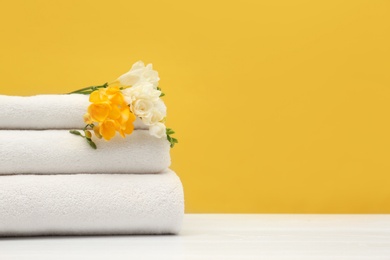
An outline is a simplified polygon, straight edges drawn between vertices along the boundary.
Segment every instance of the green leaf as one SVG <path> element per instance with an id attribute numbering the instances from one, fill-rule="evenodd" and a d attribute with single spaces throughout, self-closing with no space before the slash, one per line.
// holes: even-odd
<path id="1" fill-rule="evenodd" d="M 167 139 L 170 143 L 170 147 L 173 148 L 176 143 L 178 143 L 178 140 L 177 139 L 170 136 L 170 135 L 175 134 L 175 130 L 174 132 L 171 128 L 166 128 L 166 131 Z"/>
<path id="2" fill-rule="evenodd" d="M 170 129 L 169 129 L 167 129 L 167 133 L 166 131 L 167 135 L 171 135 L 176 133 L 172 130 Z"/>
<path id="3" fill-rule="evenodd" d="M 160 97 L 166 96 L 165 95 L 165 94 L 161 92 Z"/>

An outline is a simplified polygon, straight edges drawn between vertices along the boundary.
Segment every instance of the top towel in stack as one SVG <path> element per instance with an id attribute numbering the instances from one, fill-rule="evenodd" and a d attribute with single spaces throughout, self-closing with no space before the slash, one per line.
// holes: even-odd
<path id="1" fill-rule="evenodd" d="M 148 133 L 147 126 L 143 124 L 141 120 L 137 119 L 134 124 L 135 130 L 131 135 L 124 139 L 117 135 L 108 142 L 104 140 L 95 140 L 98 149 L 94 150 L 78 136 L 70 134 L 68 129 L 83 129 L 85 125 L 83 117 L 89 105 L 89 96 L 74 94 L 68 95 L 41 95 L 25 97 L 0 95 L 0 174 L 34 174 L 87 173 L 159 173 L 170 166 L 169 142 L 163 138 L 156 138 Z"/>
<path id="2" fill-rule="evenodd" d="M 0 129 L 26 129 L 30 130 L 35 129 L 80 129 L 84 128 L 85 124 L 83 120 L 83 116 L 86 112 L 88 107 L 91 103 L 89 101 L 89 95 L 73 94 L 65 94 L 63 95 L 39 95 L 22 97 L 24 96 L 14 96 L 0 95 Z M 138 117 L 134 123 L 134 128 L 137 130 L 148 128 Z M 165 106 L 161 101 L 160 105 L 166 110 Z"/>

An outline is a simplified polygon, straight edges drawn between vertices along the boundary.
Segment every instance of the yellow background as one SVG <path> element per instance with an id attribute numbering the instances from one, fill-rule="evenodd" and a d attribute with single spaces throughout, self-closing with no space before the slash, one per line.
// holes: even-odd
<path id="1" fill-rule="evenodd" d="M 159 1 L 37 1 L 1 1 L 0 32 L 0 94 L 27 95 L 46 93 L 63 93 L 87 86 L 113 80 L 126 71 L 138 60 L 149 62 L 159 71 L 168 109 L 168 126 L 176 130 L 180 144 L 172 150 L 173 169 L 181 176 L 185 189 L 187 212 L 241 212 L 342 213 L 390 213 L 390 1 L 297 1 L 250 1 L 246 0 L 234 1 Z"/>

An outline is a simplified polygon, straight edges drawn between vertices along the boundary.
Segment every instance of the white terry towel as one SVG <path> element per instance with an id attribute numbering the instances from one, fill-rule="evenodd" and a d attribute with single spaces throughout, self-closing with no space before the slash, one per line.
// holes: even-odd
<path id="1" fill-rule="evenodd" d="M 115 173 L 156 173 L 162 171 L 170 166 L 170 145 L 166 138 L 157 138 L 150 135 L 148 130 L 136 130 L 125 138 L 117 135 L 108 142 L 102 139 L 94 138 L 97 148 L 96 150 L 92 149 L 85 140 L 79 136 L 70 134 L 68 130 L 0 130 L 0 175 L 9 174 L 51 174 L 94 173 L 98 172 Z"/>
<path id="2" fill-rule="evenodd" d="M 177 175 L 172 171 L 168 169 L 160 174 L 154 175 L 146 174 L 104 174 L 48 175 L 12 175 L 0 177 L 0 236 L 68 235 L 107 234 L 174 234 L 179 233 L 184 213 L 184 198 L 182 185 Z"/>
<path id="3" fill-rule="evenodd" d="M 75 94 L 65 94 L 61 95 L 39 95 L 22 97 L 24 96 L 14 96 L 0 95 L 0 129 L 65 129 L 82 128 L 86 125 L 83 120 L 83 116 L 87 111 L 88 106 L 92 103 L 89 102 L 89 95 Z M 135 129 L 149 129 L 138 117 L 134 123 Z M 165 110 L 166 110 L 165 104 L 161 103 Z"/>

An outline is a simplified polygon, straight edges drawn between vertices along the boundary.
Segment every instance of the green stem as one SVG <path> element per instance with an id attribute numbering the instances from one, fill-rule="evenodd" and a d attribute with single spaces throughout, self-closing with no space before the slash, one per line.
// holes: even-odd
<path id="1" fill-rule="evenodd" d="M 89 94 L 96 90 L 100 88 L 106 88 L 108 85 L 108 83 L 104 83 L 103 85 L 97 86 L 92 86 L 76 90 L 69 93 L 67 94 Z"/>

